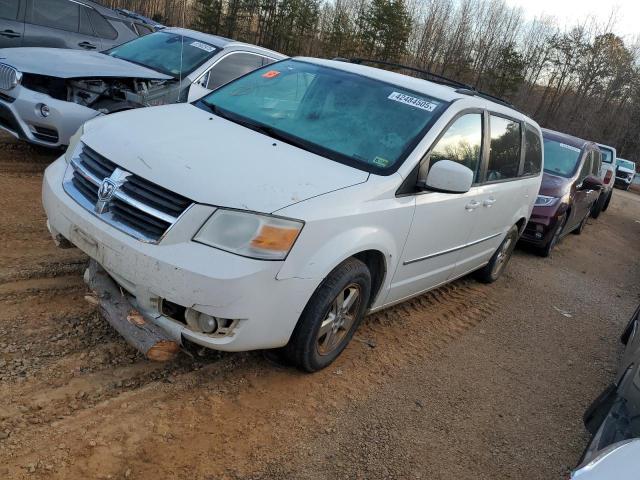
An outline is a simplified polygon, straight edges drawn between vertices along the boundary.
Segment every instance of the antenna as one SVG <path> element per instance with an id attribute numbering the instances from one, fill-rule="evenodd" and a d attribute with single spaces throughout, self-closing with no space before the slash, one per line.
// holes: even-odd
<path id="1" fill-rule="evenodd" d="M 182 83 L 183 62 L 184 44 L 184 35 L 182 32 L 180 36 L 181 40 L 180 62 L 179 79 L 179 84 L 177 94 L 177 102 L 179 103 L 181 99 L 180 99 Z M 185 0 L 183 5 L 182 12 L 182 24 L 181 26 L 184 30 L 185 26 L 185 22 L 186 0 Z"/>

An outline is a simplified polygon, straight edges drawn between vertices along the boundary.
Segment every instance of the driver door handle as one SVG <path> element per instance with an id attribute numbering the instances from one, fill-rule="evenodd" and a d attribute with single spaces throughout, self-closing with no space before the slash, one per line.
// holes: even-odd
<path id="1" fill-rule="evenodd" d="M 496 200 L 495 198 L 491 197 L 483 201 L 483 206 L 489 208 L 495 204 Z"/>
<path id="2" fill-rule="evenodd" d="M 11 30 L 5 30 L 0 32 L 0 35 L 9 38 L 16 38 L 21 37 L 21 34 L 17 32 L 15 32 Z"/>
<path id="3" fill-rule="evenodd" d="M 465 209 L 468 211 L 472 211 L 474 210 L 480 206 L 480 202 L 476 200 L 473 200 L 466 204 Z"/>
<path id="4" fill-rule="evenodd" d="M 77 45 L 80 46 L 82 48 L 90 50 L 93 50 L 97 48 L 97 46 L 89 42 L 85 41 L 81 42 Z"/>

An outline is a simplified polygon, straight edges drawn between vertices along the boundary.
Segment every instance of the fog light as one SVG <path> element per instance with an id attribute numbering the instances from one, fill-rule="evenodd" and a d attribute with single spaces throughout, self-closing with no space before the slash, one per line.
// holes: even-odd
<path id="1" fill-rule="evenodd" d="M 216 318 L 190 308 L 185 311 L 185 319 L 187 323 L 192 330 L 209 334 L 215 332 L 218 328 L 218 322 Z"/>
<path id="2" fill-rule="evenodd" d="M 50 109 L 47 104 L 42 104 L 40 107 L 40 113 L 43 117 L 47 118 L 50 114 Z"/>

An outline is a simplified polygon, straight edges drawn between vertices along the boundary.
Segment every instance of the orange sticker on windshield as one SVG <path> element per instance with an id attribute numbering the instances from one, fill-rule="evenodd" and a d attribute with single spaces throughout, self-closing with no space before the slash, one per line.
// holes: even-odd
<path id="1" fill-rule="evenodd" d="M 280 73 L 279 71 L 274 70 L 270 70 L 262 75 L 263 78 L 273 78 L 277 77 Z"/>

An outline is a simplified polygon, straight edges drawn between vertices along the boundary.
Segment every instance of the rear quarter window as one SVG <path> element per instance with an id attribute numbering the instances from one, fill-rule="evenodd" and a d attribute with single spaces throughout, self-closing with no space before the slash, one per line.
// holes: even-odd
<path id="1" fill-rule="evenodd" d="M 529 125 L 525 125 L 525 156 L 522 175 L 534 175 L 539 173 L 542 168 L 542 144 L 541 137 L 538 131 Z"/>
<path id="2" fill-rule="evenodd" d="M 94 31 L 97 36 L 101 38 L 112 40 L 116 39 L 118 35 L 116 30 L 113 27 L 100 13 L 93 9 L 88 9 L 88 14 Z"/>

